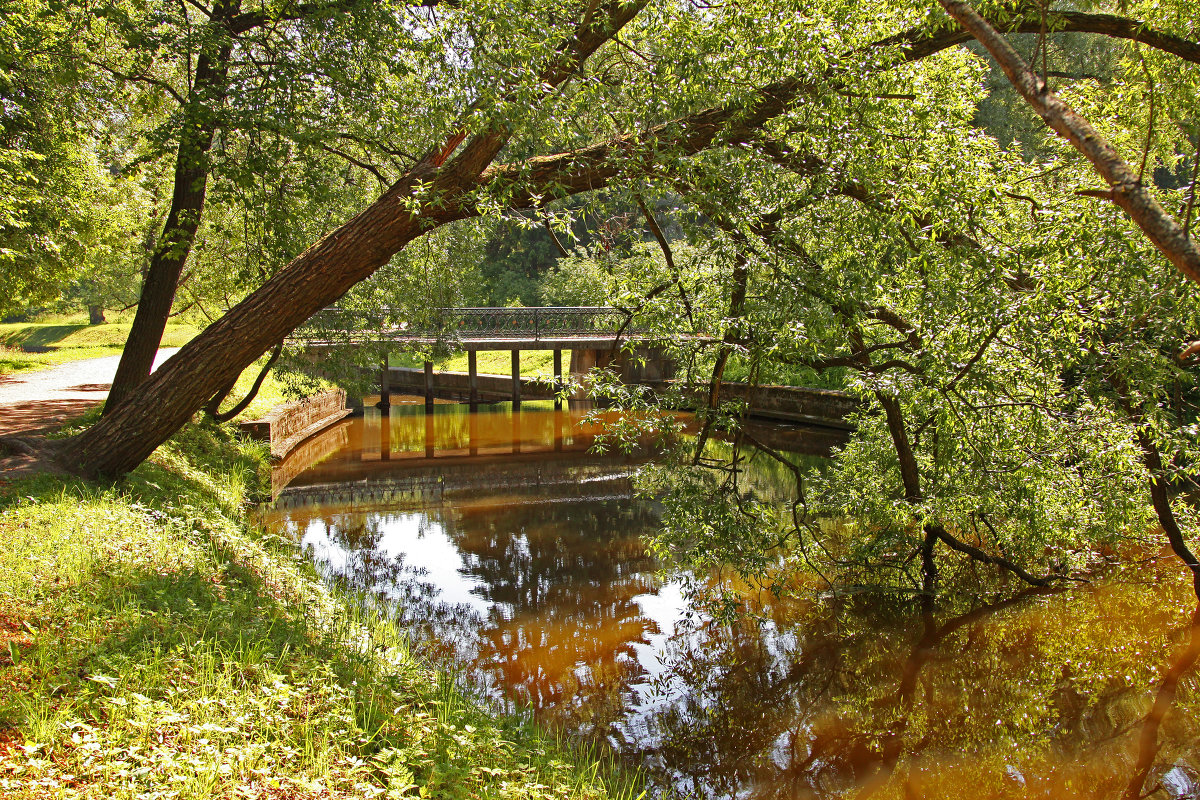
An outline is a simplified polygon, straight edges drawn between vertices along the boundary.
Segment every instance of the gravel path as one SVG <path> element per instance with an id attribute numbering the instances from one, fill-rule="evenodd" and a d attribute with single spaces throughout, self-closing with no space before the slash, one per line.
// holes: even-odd
<path id="1" fill-rule="evenodd" d="M 71 362 L 53 368 L 17 374 L 0 376 L 0 436 L 19 432 L 38 433 L 62 424 L 66 420 L 77 416 L 106 398 L 119 361 L 119 355 Z M 164 348 L 159 350 L 155 362 L 156 367 L 179 348 Z"/>

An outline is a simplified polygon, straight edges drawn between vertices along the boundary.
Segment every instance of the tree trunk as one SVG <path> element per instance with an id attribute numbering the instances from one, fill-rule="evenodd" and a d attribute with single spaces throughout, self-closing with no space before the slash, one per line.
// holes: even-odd
<path id="1" fill-rule="evenodd" d="M 719 405 L 724 372 L 734 346 L 743 333 L 739 330 L 731 327 L 725 334 L 712 370 L 707 405 L 710 414 L 698 436 L 693 463 L 698 465 L 712 430 L 715 419 L 712 415 Z M 733 280 L 728 317 L 732 320 L 740 320 L 745 316 L 745 311 L 748 277 L 748 261 L 744 254 L 738 253 L 732 275 Z"/>
<path id="2" fill-rule="evenodd" d="M 1144 186 L 1141 172 L 1136 172 L 1122 159 L 1117 151 L 1091 124 L 1057 96 L 1030 68 L 1011 45 L 968 3 L 961 0 L 939 0 L 943 8 L 978 40 L 991 54 L 1014 87 L 1051 129 L 1065 138 L 1092 163 L 1095 170 L 1109 185 L 1109 191 L 1088 193 L 1110 200 L 1123 209 L 1154 245 L 1190 280 L 1200 284 L 1200 247 L 1187 230 L 1173 219 Z"/>
<path id="3" fill-rule="evenodd" d="M 89 322 L 90 325 L 97 325 L 105 323 L 104 308 L 99 305 L 91 304 L 88 306 Z"/>
<path id="4" fill-rule="evenodd" d="M 1200 599 L 1200 561 L 1190 549 L 1174 515 L 1167 484 L 1167 476 L 1160 453 L 1146 425 L 1138 427 L 1136 435 L 1138 443 L 1143 455 L 1143 462 L 1149 474 L 1149 488 L 1153 507 L 1173 552 L 1179 557 L 1192 573 L 1194 594 Z"/>
<path id="5" fill-rule="evenodd" d="M 185 122 L 178 146 L 171 208 L 151 258 L 135 315 L 103 412 L 106 416 L 149 376 L 172 308 L 179 279 L 194 242 L 204 208 L 209 173 L 208 156 L 217 128 L 218 110 L 225 100 L 228 88 L 228 67 L 233 41 L 226 37 L 216 50 L 202 52 L 198 58 L 193 86 L 184 113 Z M 239 12 L 240 0 L 224 0 L 214 8 L 213 22 L 218 24 Z"/>
<path id="6" fill-rule="evenodd" d="M 60 457 L 65 466 L 90 477 L 117 477 L 131 470 L 180 427 L 220 389 L 231 382 L 262 353 L 286 337 L 295 328 L 385 264 L 394 253 L 444 219 L 435 221 L 427 215 L 415 216 L 401 202 L 412 194 L 417 181 L 431 177 L 429 168 L 416 170 L 356 217 L 297 257 L 293 262 L 186 345 L 90 429 L 64 444 Z M 449 191 L 445 178 L 434 181 L 437 188 Z"/>

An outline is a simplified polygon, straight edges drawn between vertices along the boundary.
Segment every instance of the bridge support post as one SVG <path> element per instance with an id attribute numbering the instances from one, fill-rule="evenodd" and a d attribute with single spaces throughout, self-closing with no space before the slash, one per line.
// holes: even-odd
<path id="1" fill-rule="evenodd" d="M 388 359 L 385 355 L 381 366 L 380 381 L 380 398 L 378 406 L 381 410 L 390 408 L 390 373 Z"/>
<path id="2" fill-rule="evenodd" d="M 554 409 L 557 411 L 562 409 L 561 393 L 563 386 L 562 349 L 554 349 L 553 354 L 554 380 L 554 391 L 555 395 L 554 402 Z"/>
<path id="3" fill-rule="evenodd" d="M 469 396 L 470 411 L 474 413 L 477 409 L 479 400 L 478 385 L 477 351 L 473 350 L 468 350 Z"/>
<path id="4" fill-rule="evenodd" d="M 521 401 L 520 349 L 513 349 L 511 352 L 512 394 L 512 400 L 514 411 L 519 408 Z"/>
<path id="5" fill-rule="evenodd" d="M 434 402 L 433 361 L 424 361 L 424 389 L 425 409 L 427 414 L 432 413 Z"/>

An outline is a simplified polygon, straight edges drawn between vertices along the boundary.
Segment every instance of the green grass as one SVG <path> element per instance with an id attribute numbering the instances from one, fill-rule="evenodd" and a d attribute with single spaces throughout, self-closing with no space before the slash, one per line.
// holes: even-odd
<path id="1" fill-rule="evenodd" d="M 0 324 L 0 375 L 39 369 L 81 359 L 118 355 L 123 347 L 130 328 L 131 322 L 115 322 L 92 326 L 82 323 L 51 322 L 47 323 L 28 323 Z M 180 347 L 195 336 L 200 330 L 189 324 L 169 323 L 165 331 L 161 347 Z"/>
<path id="2" fill-rule="evenodd" d="M 521 352 L 520 363 L 522 377 L 553 377 L 553 352 L 548 350 L 529 350 Z M 479 373 L 511 376 L 511 351 L 480 351 L 478 355 L 477 366 Z M 460 353 L 434 361 L 436 371 L 468 372 L 468 354 Z M 419 368 L 423 366 L 423 359 L 411 353 L 392 354 L 389 360 L 391 366 Z M 564 353 L 563 366 L 564 372 L 569 370 L 570 353 Z"/>
<path id="3" fill-rule="evenodd" d="M 234 418 L 234 421 L 259 419 L 276 407 L 294 399 L 287 391 L 287 385 L 277 377 L 273 370 L 268 375 L 249 406 Z M 267 356 L 264 356 L 242 372 L 234 388 L 221 404 L 221 411 L 225 411 L 241 401 L 252 386 Z M 317 381 L 317 387 L 308 388 L 329 388 L 333 385 L 323 381 Z"/>
<path id="4" fill-rule="evenodd" d="M 227 427 L 199 424 L 186 428 L 115 489 L 49 477 L 0 482 L 0 793 L 11 798 L 403 797 L 630 797 L 635 791 L 600 759 L 587 760 L 525 723 L 488 713 L 410 651 L 407 634 L 384 614 L 326 587 L 292 544 L 260 533 L 243 519 L 248 502 L 262 496 L 267 472 L 263 448 L 237 440 Z"/>

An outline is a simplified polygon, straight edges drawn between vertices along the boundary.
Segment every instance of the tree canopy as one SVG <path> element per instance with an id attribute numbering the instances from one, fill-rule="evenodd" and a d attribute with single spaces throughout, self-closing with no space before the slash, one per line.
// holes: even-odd
<path id="1" fill-rule="evenodd" d="M 676 353 L 692 378 L 711 386 L 708 424 L 729 431 L 738 445 L 725 454 L 683 453 L 664 545 L 682 559 L 742 559 L 749 575 L 775 567 L 782 542 L 823 569 L 884 571 L 896 585 L 930 592 L 941 578 L 934 550 L 953 549 L 1039 584 L 1082 568 L 1111 542 L 1161 526 L 1185 562 L 1191 511 L 1173 506 L 1165 487 L 1189 480 L 1196 435 L 1191 337 L 1197 336 L 1195 208 L 1200 57 L 1195 11 L 1184 2 L 1130 3 L 1091 10 L 1031 4 L 780 2 L 460 2 L 451 3 L 233 3 L 99 6 L 109 51 L 60 57 L 125 90 L 104 120 L 137 120 L 142 163 L 162 174 L 174 157 L 174 204 L 185 239 L 172 240 L 170 214 L 156 243 L 169 311 L 193 237 L 225 313 L 136 390 L 115 398 L 105 419 L 58 450 L 60 461 L 88 476 L 117 476 L 132 468 L 245 368 L 318 310 L 340 299 L 377 304 L 382 269 L 407 293 L 406 314 L 470 293 L 457 260 L 516 255 L 532 239 L 498 235 L 494 226 L 512 223 L 545 231 L 538 248 L 570 254 L 546 285 L 563 296 L 611 296 L 662 334 L 690 334 Z M 855 436 L 827 468 L 794 468 L 798 501 L 789 508 L 757 501 L 738 475 L 742 408 L 720 400 L 728 369 L 759 380 L 788 371 L 844 388 L 862 399 Z M 95 106 L 105 95 L 57 66 L 47 73 Z M 10 136 L 6 152 L 30 165 L 38 148 Z M 850 537 L 830 519 L 851 519 L 871 535 Z M 199 217 L 210 174 L 217 208 Z"/>

